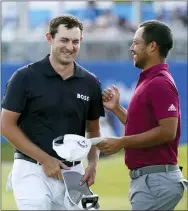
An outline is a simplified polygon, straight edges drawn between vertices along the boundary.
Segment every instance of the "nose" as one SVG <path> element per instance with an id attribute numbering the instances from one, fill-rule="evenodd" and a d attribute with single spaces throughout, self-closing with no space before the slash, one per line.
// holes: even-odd
<path id="1" fill-rule="evenodd" d="M 133 44 L 132 44 L 129 49 L 129 51 L 133 51 Z"/>
<path id="2" fill-rule="evenodd" d="M 69 41 L 66 46 L 67 50 L 72 51 L 73 49 L 73 45 L 71 41 Z"/>

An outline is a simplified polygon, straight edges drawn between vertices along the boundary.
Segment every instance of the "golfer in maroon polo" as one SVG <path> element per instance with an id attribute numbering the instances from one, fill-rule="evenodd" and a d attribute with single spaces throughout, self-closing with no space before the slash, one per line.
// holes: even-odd
<path id="1" fill-rule="evenodd" d="M 113 89 L 109 88 L 105 89 L 103 93 L 103 103 L 105 108 L 113 112 L 125 126 L 125 136 L 121 137 L 113 137 L 105 138 L 98 146 L 101 152 L 105 154 L 112 154 L 118 152 L 121 148 L 125 148 L 125 163 L 130 170 L 131 186 L 130 184 L 129 199 L 133 210 L 173 210 L 183 196 L 184 188 L 187 184 L 177 163 L 178 147 L 180 139 L 181 125 L 181 114 L 179 95 L 174 81 L 168 69 L 168 65 L 165 61 L 169 51 L 173 46 L 173 37 L 170 28 L 164 23 L 157 21 L 146 21 L 139 26 L 135 34 L 130 50 L 133 56 L 134 66 L 142 70 L 139 76 L 138 82 L 127 110 L 120 105 L 120 96 L 118 88 L 113 85 Z"/>

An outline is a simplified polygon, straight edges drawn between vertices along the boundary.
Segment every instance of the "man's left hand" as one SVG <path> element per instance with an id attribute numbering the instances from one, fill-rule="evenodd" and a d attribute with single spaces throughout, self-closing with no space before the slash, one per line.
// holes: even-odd
<path id="1" fill-rule="evenodd" d="M 110 155 L 116 153 L 122 148 L 121 145 L 121 139 L 117 137 L 107 137 L 109 138 L 104 138 L 104 140 L 98 144 L 97 145 L 97 146 L 101 152 L 105 154 L 106 155 Z"/>
<path id="2" fill-rule="evenodd" d="M 94 164 L 90 164 L 85 170 L 85 174 L 81 182 L 81 185 L 85 183 L 85 182 L 87 183 L 89 187 L 95 183 L 96 171 L 96 165 Z"/>

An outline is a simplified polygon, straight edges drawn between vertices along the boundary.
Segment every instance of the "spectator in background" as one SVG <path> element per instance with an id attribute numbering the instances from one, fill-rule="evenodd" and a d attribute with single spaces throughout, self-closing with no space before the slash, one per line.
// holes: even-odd
<path id="1" fill-rule="evenodd" d="M 94 1 L 88 1 L 88 3 L 83 16 L 84 16 L 84 19 L 87 20 L 91 21 L 91 23 L 94 23 L 96 19 L 99 14 L 99 12 L 97 8 L 96 2 Z"/>
<path id="2" fill-rule="evenodd" d="M 157 14 L 156 12 L 156 16 L 155 19 L 159 21 L 164 21 L 165 17 L 165 12 L 162 10 L 160 10 Z"/>
<path id="3" fill-rule="evenodd" d="M 120 31 L 125 32 L 129 32 L 133 33 L 137 30 L 130 24 L 132 23 L 129 23 L 127 19 L 122 17 L 119 17 L 117 22 L 117 26 Z"/>
<path id="4" fill-rule="evenodd" d="M 187 27 L 188 22 L 187 11 L 188 10 L 184 10 L 180 8 L 175 8 L 175 9 L 172 14 L 172 22 L 174 22 L 174 24 L 177 24 L 177 20 L 182 26 L 183 27 Z"/>
<path id="5" fill-rule="evenodd" d="M 88 0 L 87 5 L 82 15 L 81 15 L 83 22 L 85 30 L 85 32 L 87 32 L 91 33 L 95 30 L 96 26 L 95 25 L 96 19 L 99 14 L 99 10 L 98 9 L 95 1 L 89 1 Z"/>
<path id="6" fill-rule="evenodd" d="M 187 2 L 179 1 L 181 2 L 156 2 L 154 3 L 154 7 L 156 11 L 156 20 L 162 21 L 171 26 L 172 31 L 176 32 L 176 36 L 179 32 L 179 35 L 182 35 L 185 31 L 188 24 L 187 11 L 188 6 Z"/>
<path id="7" fill-rule="evenodd" d="M 117 16 L 114 15 L 110 9 L 106 9 L 105 11 L 104 9 L 104 12 L 96 18 L 96 27 L 102 28 L 105 29 L 112 27 L 114 27 L 116 24 L 117 20 Z"/>

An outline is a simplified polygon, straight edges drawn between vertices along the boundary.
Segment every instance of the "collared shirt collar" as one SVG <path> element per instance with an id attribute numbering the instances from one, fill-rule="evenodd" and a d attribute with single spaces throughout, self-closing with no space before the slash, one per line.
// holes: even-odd
<path id="1" fill-rule="evenodd" d="M 43 71 L 46 76 L 57 76 L 58 74 L 53 68 L 50 62 L 49 58 L 50 54 L 48 54 L 42 61 L 41 60 L 42 64 L 44 64 Z M 75 61 L 74 62 L 74 74 L 70 77 L 73 78 L 71 77 L 76 77 L 80 78 L 84 77 L 84 72 L 80 65 Z"/>
<path id="2" fill-rule="evenodd" d="M 144 78 L 153 77 L 159 74 L 160 74 L 161 71 L 168 71 L 168 64 L 164 63 L 166 64 L 158 64 L 152 67 L 151 67 L 144 71 L 140 73 L 140 78 Z"/>

